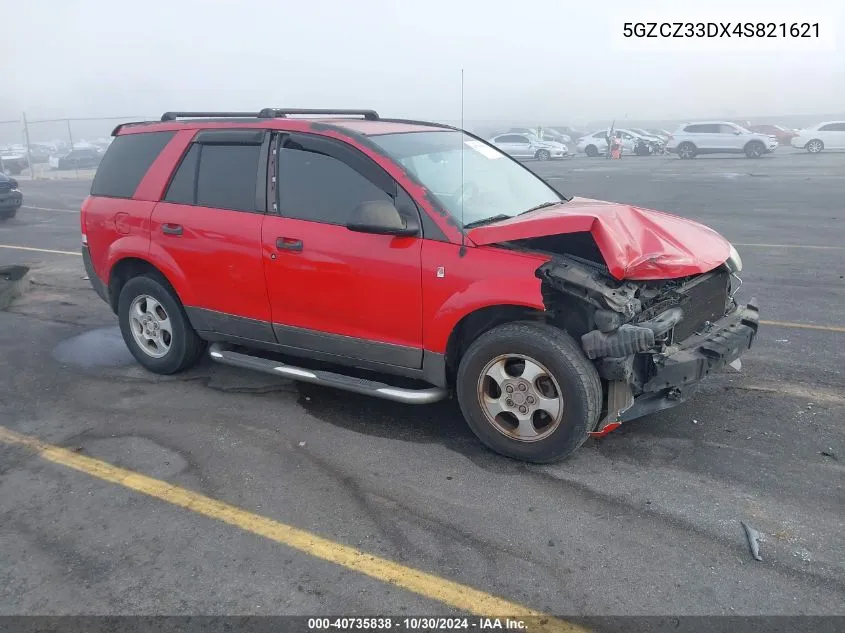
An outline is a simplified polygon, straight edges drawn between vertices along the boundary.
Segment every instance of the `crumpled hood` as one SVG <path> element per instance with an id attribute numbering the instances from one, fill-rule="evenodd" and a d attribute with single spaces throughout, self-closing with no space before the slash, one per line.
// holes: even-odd
<path id="1" fill-rule="evenodd" d="M 730 243 L 715 231 L 699 223 L 674 215 L 627 205 L 582 198 L 574 198 L 568 202 L 500 222 L 470 230 L 466 236 L 477 246 L 566 233 L 590 232 L 612 276 L 618 279 L 647 280 L 676 278 L 707 272 L 724 263 L 730 255 Z"/>

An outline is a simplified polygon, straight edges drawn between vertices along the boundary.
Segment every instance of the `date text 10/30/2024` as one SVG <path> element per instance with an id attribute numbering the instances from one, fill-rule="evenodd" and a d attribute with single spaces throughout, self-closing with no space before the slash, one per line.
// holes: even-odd
<path id="1" fill-rule="evenodd" d="M 308 618 L 307 626 L 309 631 L 338 630 L 368 630 L 372 631 L 383 630 L 425 631 L 434 630 L 518 630 L 530 633 L 530 626 L 525 620 L 508 618 L 488 617 L 465 618 L 421 617 L 403 617 L 399 618 L 389 617 L 353 617 L 349 618 L 339 617 L 337 618 Z"/>

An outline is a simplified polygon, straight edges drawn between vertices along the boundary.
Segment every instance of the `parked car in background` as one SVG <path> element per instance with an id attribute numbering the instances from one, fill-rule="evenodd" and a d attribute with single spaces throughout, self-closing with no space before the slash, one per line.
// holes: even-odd
<path id="1" fill-rule="evenodd" d="M 644 129 L 640 128 L 635 128 L 625 128 L 632 132 L 650 141 L 659 143 L 664 144 L 667 137 L 665 138 L 660 135 L 652 133 Z"/>
<path id="2" fill-rule="evenodd" d="M 492 137 L 489 142 L 510 156 L 523 159 L 532 158 L 542 161 L 564 158 L 569 154 L 568 148 L 563 144 L 552 141 L 542 140 L 531 134 L 506 133 Z"/>
<path id="3" fill-rule="evenodd" d="M 49 162 L 49 158 L 54 152 L 53 148 L 42 144 L 31 144 L 29 147 L 29 157 L 33 164 L 45 164 Z"/>
<path id="4" fill-rule="evenodd" d="M 607 153 L 607 142 L 606 137 L 609 130 L 604 129 L 595 132 L 578 140 L 576 147 L 578 153 L 584 153 L 590 157 L 596 157 Z M 614 135 L 620 138 L 622 143 L 623 152 L 633 153 L 636 146 L 638 137 L 628 132 L 623 133 L 621 130 L 614 130 Z"/>
<path id="5" fill-rule="evenodd" d="M 23 196 L 19 190 L 18 181 L 0 172 L 0 220 L 6 220 L 14 217 L 22 204 Z"/>
<path id="6" fill-rule="evenodd" d="M 796 148 L 805 149 L 811 153 L 818 153 L 825 149 L 833 149 L 840 150 L 845 149 L 845 121 L 830 121 L 818 124 L 809 128 L 799 130 L 796 135 L 791 140 L 791 145 Z"/>
<path id="7" fill-rule="evenodd" d="M 18 175 L 29 166 L 25 148 L 12 146 L 0 149 L 0 172 L 7 173 L 13 175 Z"/>
<path id="8" fill-rule="evenodd" d="M 668 141 L 669 137 L 671 136 L 671 132 L 667 130 L 659 128 L 654 129 L 646 129 L 646 132 L 650 133 L 651 135 L 656 136 L 662 139 L 664 143 Z"/>
<path id="9" fill-rule="evenodd" d="M 86 147 L 84 148 L 75 148 L 65 155 L 58 157 L 51 157 L 50 162 L 50 166 L 58 170 L 74 169 L 96 168 L 102 160 L 103 152 L 95 147 Z"/>
<path id="10" fill-rule="evenodd" d="M 780 145 L 790 146 L 791 140 L 797 135 L 797 131 L 779 125 L 763 124 L 758 125 L 754 125 L 749 128 L 750 131 L 768 135 L 776 137 Z"/>
<path id="11" fill-rule="evenodd" d="M 778 146 L 778 141 L 774 136 L 753 132 L 734 123 L 722 121 L 704 121 L 682 124 L 669 140 L 666 147 L 668 152 L 677 154 L 681 159 L 691 159 L 701 154 L 725 153 L 744 154 L 749 158 L 758 158 L 775 150 Z"/>

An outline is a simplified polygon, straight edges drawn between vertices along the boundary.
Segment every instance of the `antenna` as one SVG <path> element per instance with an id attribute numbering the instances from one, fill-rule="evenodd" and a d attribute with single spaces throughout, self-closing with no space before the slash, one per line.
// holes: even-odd
<path id="1" fill-rule="evenodd" d="M 461 246 L 459 250 L 459 256 L 463 257 L 466 251 L 466 245 L 465 240 L 466 236 L 466 232 L 464 228 L 464 202 L 465 196 L 463 195 L 464 181 L 464 151 L 465 147 L 464 137 L 465 133 L 464 120 L 464 70 L 462 67 L 461 72 L 460 107 L 461 148 L 461 191 L 462 193 L 460 202 L 461 224 Z"/>

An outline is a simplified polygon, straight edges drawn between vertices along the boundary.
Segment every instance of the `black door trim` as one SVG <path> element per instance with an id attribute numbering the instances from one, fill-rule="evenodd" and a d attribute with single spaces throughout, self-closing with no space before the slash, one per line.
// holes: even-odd
<path id="1" fill-rule="evenodd" d="M 287 325 L 273 324 L 272 328 L 280 345 L 321 352 L 388 365 L 417 369 L 422 368 L 422 349 L 362 339 L 354 337 L 316 331 Z"/>

